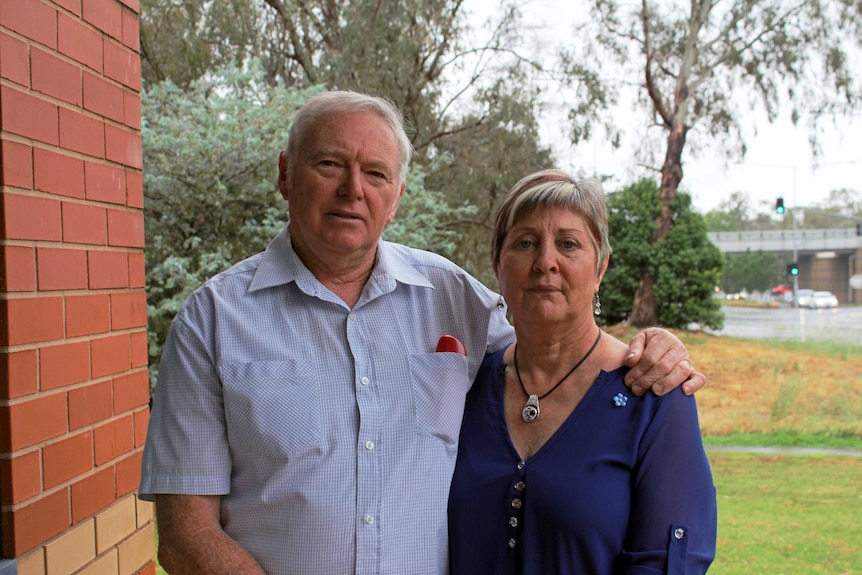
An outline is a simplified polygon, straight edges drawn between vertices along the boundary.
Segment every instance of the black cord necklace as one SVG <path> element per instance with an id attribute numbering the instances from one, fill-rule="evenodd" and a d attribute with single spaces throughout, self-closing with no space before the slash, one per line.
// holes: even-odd
<path id="1" fill-rule="evenodd" d="M 597 337 L 591 347 L 586 353 L 562 379 L 548 391 L 540 396 L 527 393 L 521 378 L 518 366 L 517 355 L 517 342 L 515 343 L 514 354 L 514 365 L 518 381 L 522 390 L 528 397 L 528 399 L 522 411 L 522 417 L 524 421 L 529 423 L 538 419 L 540 415 L 539 400 L 543 399 L 549 395 L 559 387 L 591 354 L 597 346 L 602 335 L 602 331 L 600 328 Z"/>

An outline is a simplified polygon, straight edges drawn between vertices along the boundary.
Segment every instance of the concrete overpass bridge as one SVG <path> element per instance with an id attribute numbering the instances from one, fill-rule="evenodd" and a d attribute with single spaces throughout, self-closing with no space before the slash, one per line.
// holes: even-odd
<path id="1" fill-rule="evenodd" d="M 850 276 L 862 274 L 862 239 L 855 228 L 837 228 L 839 229 L 757 231 L 747 232 L 716 232 L 707 234 L 709 239 L 724 252 L 732 255 L 746 253 L 746 251 L 772 253 L 788 262 L 792 260 L 795 246 L 799 266 L 798 287 L 832 291 L 841 303 L 862 303 L 862 290 L 852 288 L 849 284 Z"/>

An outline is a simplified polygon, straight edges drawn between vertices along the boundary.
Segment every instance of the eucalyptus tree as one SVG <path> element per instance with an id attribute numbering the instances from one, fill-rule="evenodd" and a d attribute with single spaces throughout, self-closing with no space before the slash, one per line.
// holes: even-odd
<path id="1" fill-rule="evenodd" d="M 633 84 L 639 107 L 647 113 L 648 133 L 641 150 L 663 149 L 663 159 L 640 158 L 660 172 L 660 209 L 652 242 L 663 242 L 674 223 L 671 208 L 683 177 L 683 156 L 691 138 L 695 147 L 714 146 L 728 158 L 745 155 L 744 126 L 753 108 L 763 108 L 771 122 L 782 106 L 789 106 L 794 122 L 806 116 L 814 123 L 825 115 L 838 115 L 852 111 L 860 103 L 852 63 L 858 43 L 860 3 L 850 0 L 674 0 L 627 2 L 612 0 L 591 0 L 592 24 L 581 27 L 577 45 L 564 56 L 569 72 L 589 88 L 574 111 L 572 140 L 587 137 L 595 119 L 583 116 L 584 100 L 593 108 L 614 104 L 614 91 Z M 659 304 L 655 290 L 657 277 L 646 267 L 639 271 L 640 282 L 634 297 L 631 323 L 642 326 L 657 323 Z M 816 124 L 811 134 L 816 146 Z"/>

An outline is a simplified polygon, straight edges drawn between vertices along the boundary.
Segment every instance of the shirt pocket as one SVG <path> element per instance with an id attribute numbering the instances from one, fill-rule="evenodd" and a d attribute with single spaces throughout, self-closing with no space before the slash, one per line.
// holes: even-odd
<path id="1" fill-rule="evenodd" d="M 303 360 L 280 360 L 229 364 L 221 367 L 225 416 L 231 450 L 241 449 L 246 457 L 255 453 L 263 456 L 277 456 L 294 455 L 310 447 L 321 443 L 321 418 L 317 384 L 312 364 Z"/>
<path id="2" fill-rule="evenodd" d="M 408 357 L 414 399 L 417 433 L 435 437 L 450 445 L 457 445 L 464 410 L 465 398 L 471 384 L 469 377 L 467 357 L 457 353 L 438 352 L 430 354 L 415 354 Z"/>

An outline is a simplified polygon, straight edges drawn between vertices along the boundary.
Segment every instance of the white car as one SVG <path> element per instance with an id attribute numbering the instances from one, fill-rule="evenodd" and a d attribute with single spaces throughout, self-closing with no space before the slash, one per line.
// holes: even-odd
<path id="1" fill-rule="evenodd" d="M 838 304 L 837 296 L 828 291 L 817 291 L 808 299 L 807 306 L 812 309 L 829 308 L 837 308 Z"/>
<path id="2" fill-rule="evenodd" d="M 798 289 L 794 295 L 792 305 L 795 307 L 810 307 L 810 303 L 812 298 L 814 294 L 814 290 L 810 289 L 806 289 Z"/>

